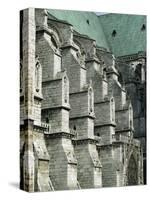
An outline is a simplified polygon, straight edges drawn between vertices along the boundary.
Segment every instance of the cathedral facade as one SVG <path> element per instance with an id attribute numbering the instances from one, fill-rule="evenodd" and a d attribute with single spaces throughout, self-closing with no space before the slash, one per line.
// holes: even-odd
<path id="1" fill-rule="evenodd" d="M 64 11 L 59 11 L 29 8 L 20 12 L 20 188 L 28 192 L 41 191 L 66 190 L 122 186 L 133 185 L 143 185 L 146 181 L 146 136 L 145 123 L 146 119 L 145 108 L 146 58 L 146 51 L 138 44 L 139 48 L 137 52 L 129 52 L 134 47 L 125 40 L 116 47 L 113 45 L 119 33 L 117 28 L 111 29 L 111 39 L 109 38 L 106 24 L 109 24 L 112 16 L 108 14 L 99 17 L 94 13 L 88 12 L 78 20 L 85 20 L 86 26 L 79 30 L 77 19 L 74 14 L 77 11 L 70 11 L 70 19 L 68 14 L 61 15 Z M 145 23 L 140 22 L 142 35 L 147 27 Z M 118 50 L 122 44 L 122 49 L 125 49 L 124 44 L 128 46 L 127 52 Z M 95 22 L 95 29 L 88 26 Z M 91 15 L 91 18 L 85 18 L 86 14 Z M 89 27 L 91 31 L 88 35 L 88 27 Z M 96 22 L 100 19 L 100 23 Z"/>

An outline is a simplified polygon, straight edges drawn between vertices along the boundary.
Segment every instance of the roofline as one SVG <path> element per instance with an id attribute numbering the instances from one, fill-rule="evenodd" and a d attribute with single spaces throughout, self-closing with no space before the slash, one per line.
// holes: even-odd
<path id="1" fill-rule="evenodd" d="M 48 16 L 49 14 L 48 19 L 49 20 L 54 21 L 60 23 L 67 24 L 65 25 L 74 26 L 68 22 L 64 20 L 61 20 L 55 17 L 55 16 L 48 12 Z M 55 19 L 49 18 L 49 16 L 53 16 L 54 18 Z"/>
<path id="2" fill-rule="evenodd" d="M 97 15 L 98 17 L 102 17 L 108 15 L 129 15 L 132 16 L 130 15 L 137 16 L 143 16 L 147 17 L 147 15 L 140 14 L 136 14 L 132 13 L 133 14 L 129 13 L 108 13 L 101 15 Z"/>

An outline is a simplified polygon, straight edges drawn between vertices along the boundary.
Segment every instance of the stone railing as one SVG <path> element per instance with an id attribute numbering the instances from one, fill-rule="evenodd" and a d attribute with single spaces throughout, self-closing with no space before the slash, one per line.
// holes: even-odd
<path id="1" fill-rule="evenodd" d="M 41 127 L 45 129 L 44 133 L 45 132 L 47 134 L 51 133 L 50 132 L 50 124 L 43 122 L 41 122 Z"/>
<path id="2" fill-rule="evenodd" d="M 133 138 L 133 140 L 131 137 L 122 135 L 112 135 L 112 142 L 117 142 L 130 143 L 134 145 L 135 146 L 140 146 L 140 141 L 136 139 Z"/>

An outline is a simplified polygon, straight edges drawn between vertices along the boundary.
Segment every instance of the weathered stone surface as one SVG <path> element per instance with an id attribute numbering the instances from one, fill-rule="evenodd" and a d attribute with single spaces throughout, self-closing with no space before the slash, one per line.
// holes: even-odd
<path id="1" fill-rule="evenodd" d="M 68 23 L 49 16 L 45 9 L 35 9 L 31 8 L 23 11 L 21 26 L 22 32 L 22 49 L 20 67 L 20 172 L 21 178 L 20 187 L 28 192 L 39 191 L 64 190 L 71 189 L 94 188 L 143 184 L 143 156 L 146 154 L 145 141 L 145 59 L 139 55 L 133 60 L 128 57 L 116 58 L 112 53 L 100 48 L 96 46 L 96 41 L 75 31 L 72 25 Z M 136 136 L 139 140 L 135 139 Z"/>

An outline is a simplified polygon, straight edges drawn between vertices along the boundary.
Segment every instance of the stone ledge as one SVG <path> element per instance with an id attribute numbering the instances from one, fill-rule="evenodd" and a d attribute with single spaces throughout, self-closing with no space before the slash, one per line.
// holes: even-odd
<path id="1" fill-rule="evenodd" d="M 45 134 L 45 136 L 47 139 L 51 139 L 62 138 L 66 138 L 71 139 L 75 136 L 73 134 L 65 132 L 57 132 L 55 133 Z"/>
<path id="2" fill-rule="evenodd" d="M 111 126 L 116 127 L 116 123 L 109 123 L 105 124 L 102 124 L 94 125 L 94 127 L 100 127 Z"/>
<path id="3" fill-rule="evenodd" d="M 43 99 L 43 97 L 41 96 L 37 96 L 35 93 L 34 98 L 35 99 L 39 101 L 42 101 Z"/>
<path id="4" fill-rule="evenodd" d="M 72 139 L 73 144 L 76 145 L 89 144 L 96 144 L 97 142 L 97 140 L 90 138 L 84 138 L 82 139 Z"/>
<path id="5" fill-rule="evenodd" d="M 95 116 L 85 115 L 84 116 L 72 117 L 69 118 L 69 120 L 72 120 L 84 118 L 88 118 L 95 119 L 96 117 Z"/>
<path id="6" fill-rule="evenodd" d="M 71 108 L 63 105 L 59 105 L 61 106 L 57 106 L 48 108 L 42 108 L 42 111 L 49 110 L 63 109 L 67 110 L 68 112 Z"/>

